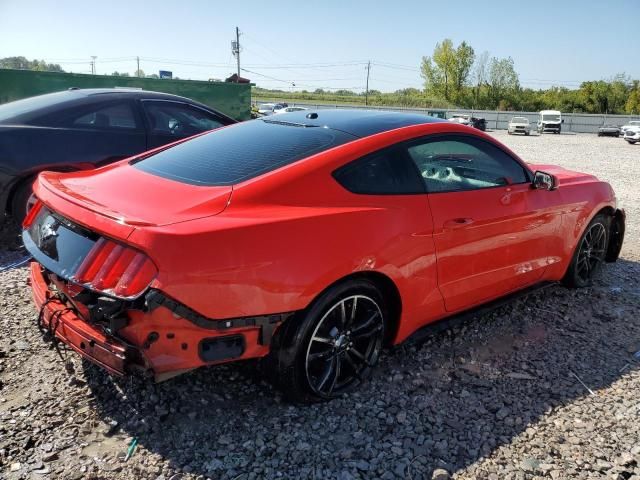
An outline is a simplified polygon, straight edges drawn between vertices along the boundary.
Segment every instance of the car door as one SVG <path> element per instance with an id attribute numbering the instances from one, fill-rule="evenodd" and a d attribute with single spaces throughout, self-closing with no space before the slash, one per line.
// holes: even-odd
<path id="1" fill-rule="evenodd" d="M 532 190 L 530 174 L 521 163 L 493 144 L 475 136 L 455 135 L 445 135 L 413 141 L 407 145 L 407 151 L 423 178 L 433 219 L 439 289 L 443 295 L 447 311 L 462 310 L 536 282 L 542 277 L 550 255 L 546 243 L 557 230 L 559 217 L 543 209 L 531 208 L 539 192 Z"/>
<path id="2" fill-rule="evenodd" d="M 200 133 L 227 125 L 227 121 L 211 112 L 193 105 L 181 102 L 169 100 L 141 100 L 142 106 L 148 126 L 147 143 L 148 149 L 157 147 Z"/>

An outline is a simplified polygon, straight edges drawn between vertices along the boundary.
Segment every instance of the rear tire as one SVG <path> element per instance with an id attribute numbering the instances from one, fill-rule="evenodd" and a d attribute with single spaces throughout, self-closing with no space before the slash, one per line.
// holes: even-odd
<path id="1" fill-rule="evenodd" d="M 361 279 L 348 281 L 333 286 L 316 299 L 308 309 L 287 321 L 276 336 L 269 361 L 273 370 L 273 379 L 288 399 L 295 402 L 308 403 L 331 400 L 353 390 L 368 377 L 377 361 L 382 348 L 388 311 L 381 293 L 373 283 Z"/>
<path id="2" fill-rule="evenodd" d="M 611 217 L 602 213 L 600 213 L 594 217 L 585 230 L 577 245 L 570 265 L 562 281 L 567 287 L 574 288 L 582 288 L 592 285 L 593 278 L 597 275 L 600 270 L 602 263 L 604 263 L 608 246 Z"/>
<path id="3" fill-rule="evenodd" d="M 35 198 L 32 187 L 33 183 L 33 179 L 28 179 L 21 183 L 14 193 L 11 202 L 11 214 L 16 223 L 21 225 L 28 211 L 33 205 Z"/>

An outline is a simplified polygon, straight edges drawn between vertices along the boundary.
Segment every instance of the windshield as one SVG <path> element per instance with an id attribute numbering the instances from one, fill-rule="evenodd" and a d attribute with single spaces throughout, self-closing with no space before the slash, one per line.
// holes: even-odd
<path id="1" fill-rule="evenodd" d="M 145 172 L 184 183 L 207 186 L 233 185 L 342 144 L 358 138 L 343 132 L 326 128 L 300 126 L 296 124 L 258 119 L 213 131 L 180 144 L 133 163 L 134 167 Z"/>
<path id="2" fill-rule="evenodd" d="M 259 110 L 266 110 L 270 111 L 274 108 L 274 104 L 263 104 L 258 107 Z"/>
<path id="3" fill-rule="evenodd" d="M 554 114 L 546 114 L 542 115 L 542 120 L 547 121 L 559 122 L 560 120 L 560 115 Z"/>
<path id="4" fill-rule="evenodd" d="M 529 122 L 527 118 L 523 117 L 513 117 L 511 121 L 513 123 L 523 123 L 528 124 Z"/>
<path id="5" fill-rule="evenodd" d="M 631 121 L 630 120 L 629 125 L 640 126 L 640 121 Z"/>

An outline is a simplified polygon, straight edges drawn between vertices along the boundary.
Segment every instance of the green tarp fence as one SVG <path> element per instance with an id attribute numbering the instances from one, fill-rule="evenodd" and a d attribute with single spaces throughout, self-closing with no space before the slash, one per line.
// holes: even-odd
<path id="1" fill-rule="evenodd" d="M 104 88 L 121 87 L 138 88 L 183 96 L 207 105 L 228 115 L 238 120 L 250 119 L 251 85 L 221 82 L 158 79 L 80 74 L 30 71 L 24 70 L 0 69 L 0 104 L 24 98 L 68 89 L 72 87 L 83 88 Z"/>

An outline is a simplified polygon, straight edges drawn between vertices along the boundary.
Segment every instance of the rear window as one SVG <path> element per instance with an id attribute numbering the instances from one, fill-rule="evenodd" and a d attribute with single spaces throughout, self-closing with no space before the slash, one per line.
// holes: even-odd
<path id="1" fill-rule="evenodd" d="M 38 111 L 58 104 L 73 99 L 77 97 L 66 91 L 49 94 L 42 95 L 6 103 L 0 106 L 0 122 L 4 122 L 14 120 L 19 120 L 22 115 L 34 113 Z"/>
<path id="2" fill-rule="evenodd" d="M 294 124 L 265 120 L 255 120 L 214 131 L 165 150 L 134 163 L 135 168 L 155 175 L 189 184 L 208 186 L 216 186 L 236 184 L 304 158 L 358 138 L 343 132 L 320 127 L 305 127 Z"/>

